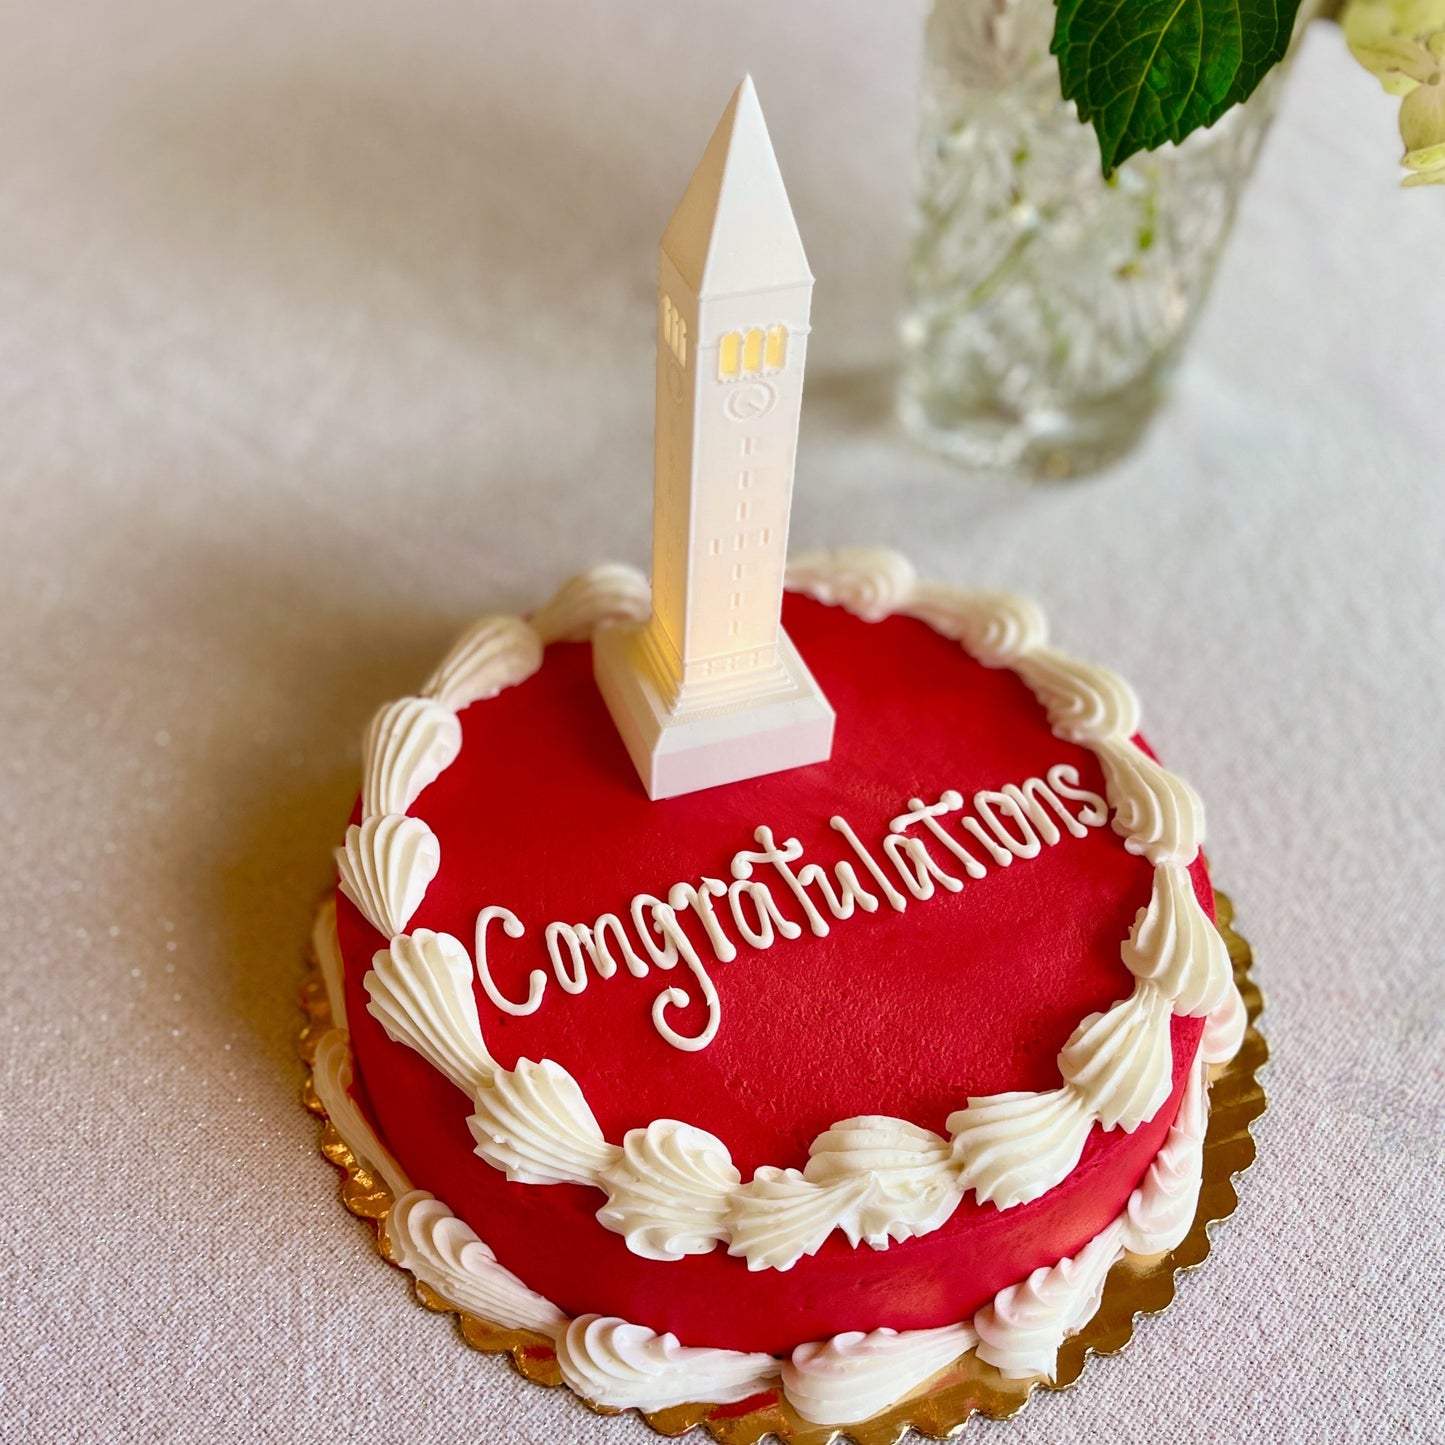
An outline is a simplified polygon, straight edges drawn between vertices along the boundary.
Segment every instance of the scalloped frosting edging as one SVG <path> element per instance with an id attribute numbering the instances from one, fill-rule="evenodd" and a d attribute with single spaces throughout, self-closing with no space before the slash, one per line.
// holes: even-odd
<path id="1" fill-rule="evenodd" d="M 632 569 L 610 564 L 572 578 L 533 618 L 487 617 L 464 633 L 418 696 L 383 706 L 367 731 L 363 816 L 337 851 L 342 890 L 390 942 L 364 979 L 371 1011 L 391 1039 L 415 1049 L 474 1100 L 469 1122 L 478 1155 L 515 1183 L 584 1183 L 608 1196 L 596 1216 L 641 1257 L 671 1261 L 723 1245 L 751 1269 L 789 1269 L 836 1230 L 877 1250 L 941 1227 L 967 1192 L 1004 1210 L 1039 1198 L 1070 1175 L 1094 1126 L 1131 1132 L 1158 1113 L 1172 1085 L 1171 1013 L 1209 1018 L 1201 1053 L 1207 1063 L 1220 1063 L 1237 1045 L 1243 1013 L 1228 974 L 1218 933 L 1200 905 L 1188 873 L 1203 839 L 1203 810 L 1195 791 L 1134 744 L 1140 704 L 1118 675 L 1050 649 L 1043 614 L 1028 599 L 919 582 L 906 558 L 884 549 L 858 548 L 798 557 L 789 567 L 788 586 L 872 622 L 899 613 L 924 621 L 986 666 L 1011 668 L 1034 691 L 1056 736 L 1091 749 L 1101 761 L 1114 830 L 1155 869 L 1151 898 L 1121 945 L 1121 958 L 1135 978 L 1134 993 L 1082 1021 L 1058 1056 L 1061 1084 L 1057 1090 L 971 1098 L 947 1119 L 948 1139 L 901 1119 L 870 1115 L 838 1122 L 812 1143 L 804 1170 L 762 1167 L 743 1183 L 722 1140 L 681 1121 L 657 1120 L 614 1144 L 605 1139 L 580 1087 L 561 1065 L 546 1059 L 503 1071 L 486 1049 L 474 992 L 471 955 L 459 940 L 427 930 L 402 933 L 439 868 L 440 850 L 427 824 L 403 811 L 461 750 L 454 712 L 533 675 L 549 639 L 585 639 L 596 626 L 647 616 L 648 583 Z M 499 997 L 479 954 L 474 966 L 489 999 L 507 1012 L 526 1013 L 538 1006 L 547 976 L 534 969 L 524 1005 Z M 938 840 L 949 839 L 919 801 L 895 826 L 917 816 Z M 479 937 L 489 917 L 520 933 L 515 915 L 494 906 L 478 918 Z M 1030 798 L 991 794 L 1024 820 Z M 660 995 L 653 1014 L 665 1039 L 687 1048 L 659 1019 L 670 990 Z M 606 951 L 599 934 L 574 944 L 580 986 L 583 944 Z M 757 839 L 772 848 L 771 830 L 758 828 Z M 928 856 L 920 838 L 903 843 Z"/>
<path id="2" fill-rule="evenodd" d="M 701 1424 L 721 1445 L 756 1445 L 769 1435 L 793 1445 L 827 1445 L 847 1438 L 861 1445 L 897 1445 L 911 1428 L 934 1440 L 953 1435 L 975 1412 L 999 1420 L 1022 1410 L 1037 1389 L 1062 1390 L 1077 1382 L 1091 1354 L 1114 1354 L 1130 1343 L 1137 1317 L 1165 1310 L 1176 1294 L 1178 1275 L 1201 1264 L 1211 1250 L 1210 1226 L 1232 1215 L 1238 1199 L 1232 1181 L 1252 1164 L 1256 1150 L 1249 1126 L 1267 1107 L 1258 1076 L 1269 1054 L 1255 1023 L 1264 1003 L 1252 981 L 1250 948 L 1232 928 L 1233 906 L 1216 890 L 1216 912 L 1247 1026 L 1237 1052 L 1205 1088 L 1201 1074 L 1181 1109 L 1182 1119 L 1127 1209 L 1104 1233 L 1153 1249 L 1159 1241 L 1145 1224 L 1147 1185 L 1156 1182 L 1171 1229 L 1178 1229 L 1181 1158 L 1194 1148 L 1187 1139 L 1208 1109 L 1207 1131 L 1198 1147 L 1197 1203 L 1182 1238 L 1168 1251 L 1143 1256 L 1126 1247 L 1104 1272 L 1098 1300 L 1086 1314 L 1075 1306 L 1070 1322 L 1078 1326 L 1057 1348 L 1052 1378 L 1009 1379 L 971 1348 L 927 1377 L 909 1376 L 942 1360 L 949 1331 L 989 1329 L 1020 1303 L 1003 1299 L 1053 1271 L 1043 1270 L 1002 1294 L 968 1325 L 910 1333 L 930 1337 L 917 1346 L 885 1330 L 799 1346 L 758 1394 L 739 1399 L 750 1367 L 762 1372 L 761 1359 L 724 1351 L 694 1351 L 702 1356 L 727 1355 L 724 1399 L 637 1409 L 657 1433 L 676 1437 Z M 412 1273 L 418 1300 L 431 1310 L 454 1313 L 465 1341 L 482 1352 L 507 1353 L 524 1378 L 551 1386 L 567 1383 L 588 1408 L 605 1415 L 629 1406 L 591 1400 L 585 1390 L 609 1372 L 578 1364 L 567 1340 L 578 1324 L 582 1351 L 595 1317 L 572 1322 L 497 1264 L 484 1244 L 432 1196 L 414 1193 L 349 1093 L 351 1050 L 341 1020 L 345 1001 L 331 996 L 335 959 L 326 953 L 335 925 L 334 902 L 328 898 L 320 907 L 300 1001 L 307 1017 L 297 1044 L 309 1070 L 302 1101 L 322 1121 L 319 1152 L 342 1172 L 341 1197 L 349 1211 L 372 1224 L 381 1256 Z M 889 1355 L 905 1362 L 897 1381 L 904 1398 L 865 1418 L 844 1424 L 819 1424 L 801 1414 L 874 1402 L 888 1372 Z M 635 1357 L 656 1362 L 653 1378 L 689 1358 L 685 1348 L 620 1321 L 605 1321 L 607 1338 L 625 1329 Z M 1076 1258 L 1091 1298 L 1095 1282 L 1086 1255 L 1098 1239 Z M 837 1368 L 848 1358 L 862 1365 L 852 1370 Z M 715 1359 L 708 1378 L 719 1378 Z"/>

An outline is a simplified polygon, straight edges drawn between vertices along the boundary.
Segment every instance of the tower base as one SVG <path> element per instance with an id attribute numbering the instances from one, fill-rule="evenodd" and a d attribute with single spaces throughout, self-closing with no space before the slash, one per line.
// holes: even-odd
<path id="1" fill-rule="evenodd" d="M 761 698 L 746 693 L 689 708 L 686 694 L 675 704 L 666 699 L 648 664 L 643 638 L 645 625 L 603 627 L 593 638 L 594 677 L 650 799 L 657 800 L 827 760 L 831 753 L 835 714 L 785 632 L 779 632 L 779 657 L 789 682 L 783 691 L 774 685 Z"/>

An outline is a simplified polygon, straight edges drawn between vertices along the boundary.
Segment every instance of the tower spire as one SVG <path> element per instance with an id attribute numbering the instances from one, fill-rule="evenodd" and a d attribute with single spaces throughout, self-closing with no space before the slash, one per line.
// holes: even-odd
<path id="1" fill-rule="evenodd" d="M 812 277 L 751 75 L 745 76 L 730 100 L 664 232 L 660 246 L 699 301 L 786 284 L 812 285 Z"/>
<path id="2" fill-rule="evenodd" d="M 729 103 L 661 239 L 659 262 L 652 614 L 641 628 L 607 628 L 594 641 L 594 670 L 599 686 L 650 796 L 657 799 L 828 759 L 835 715 L 781 627 L 782 593 L 797 434 L 813 281 L 754 87 L 746 76 Z"/>

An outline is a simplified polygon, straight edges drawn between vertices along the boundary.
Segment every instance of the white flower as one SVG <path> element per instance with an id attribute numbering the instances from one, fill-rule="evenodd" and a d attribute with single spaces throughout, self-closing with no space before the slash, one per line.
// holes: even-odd
<path id="1" fill-rule="evenodd" d="M 1347 41 L 1355 58 L 1378 78 L 1386 92 L 1402 97 L 1399 125 L 1405 148 L 1402 164 L 1412 173 L 1403 179 L 1403 185 L 1445 184 L 1445 0 L 1350 0 L 1342 19 Z"/>

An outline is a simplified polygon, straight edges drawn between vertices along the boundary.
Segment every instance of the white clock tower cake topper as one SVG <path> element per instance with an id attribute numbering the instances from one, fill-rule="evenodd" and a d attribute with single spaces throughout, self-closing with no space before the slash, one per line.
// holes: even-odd
<path id="1" fill-rule="evenodd" d="M 596 680 L 650 797 L 664 798 L 828 759 L 835 716 L 780 623 L 792 486 L 813 280 L 750 76 L 735 91 L 661 240 L 659 271 L 652 612 L 646 624 L 600 630 L 593 643 Z"/>

